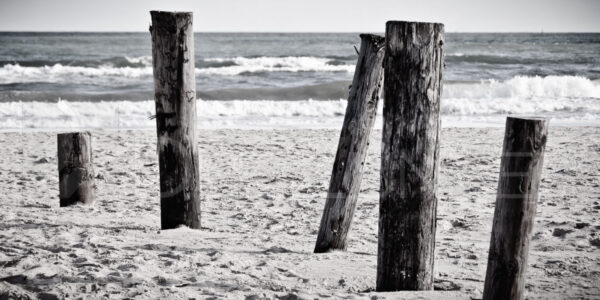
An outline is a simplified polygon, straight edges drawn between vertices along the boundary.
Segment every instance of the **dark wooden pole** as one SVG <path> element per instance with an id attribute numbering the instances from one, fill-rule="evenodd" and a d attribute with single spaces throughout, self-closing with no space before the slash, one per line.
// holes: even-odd
<path id="1" fill-rule="evenodd" d="M 527 265 L 528 250 L 532 232 L 543 162 L 543 158 L 547 136 L 548 123 L 546 119 L 540 118 L 521 118 L 507 117 L 497 194 L 484 291 L 483 299 L 523 299 L 525 285 L 524 276 Z"/>
<path id="2" fill-rule="evenodd" d="M 152 25 L 150 29 L 152 41 L 156 115 L 160 177 L 161 203 L 161 229 L 169 229 L 184 225 L 193 228 L 200 228 L 200 208 L 198 154 L 196 139 L 196 105 L 193 28 L 192 23 L 193 16 L 191 12 L 171 12 L 151 11 Z"/>
<path id="3" fill-rule="evenodd" d="M 57 148 L 59 179 L 60 207 L 72 205 L 77 203 L 90 204 L 94 203 L 94 174 L 92 162 L 92 149 L 91 145 L 92 141 L 90 132 L 75 132 L 73 133 L 65 133 L 57 135 Z"/>
<path id="4" fill-rule="evenodd" d="M 437 199 L 437 184 L 439 168 L 440 102 L 442 83 L 444 28 L 443 24 L 390 21 L 386 25 L 386 56 L 384 60 L 384 104 L 383 113 L 384 121 L 382 142 L 377 280 L 376 291 L 413 290 L 433 290 L 433 276 Z"/>
<path id="5" fill-rule="evenodd" d="M 368 34 L 361 34 L 361 46 L 348 101 L 345 117 L 339 140 L 338 148 L 334 163 L 327 197 L 314 252 L 320 253 L 335 249 L 345 250 L 347 246 L 347 237 L 355 208 L 362 176 L 362 171 L 377 110 L 377 106 L 380 96 L 383 72 L 382 65 L 384 54 L 384 37 Z"/>

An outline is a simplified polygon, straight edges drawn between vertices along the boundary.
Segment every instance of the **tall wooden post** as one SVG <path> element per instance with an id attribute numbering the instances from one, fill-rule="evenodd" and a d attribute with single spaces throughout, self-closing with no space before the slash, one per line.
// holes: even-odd
<path id="1" fill-rule="evenodd" d="M 337 153 L 334 163 L 327 197 L 314 252 L 319 253 L 334 249 L 340 249 L 345 250 L 347 245 L 347 237 L 355 208 L 362 176 L 362 171 L 369 143 L 369 138 L 375 119 L 381 88 L 383 71 L 382 64 L 384 53 L 384 37 L 368 34 L 361 34 L 361 46 L 350 92 L 344 121 L 340 136 Z"/>
<path id="2" fill-rule="evenodd" d="M 180 225 L 185 225 L 191 228 L 200 228 L 199 162 L 196 140 L 196 105 L 193 28 L 192 23 L 193 16 L 191 12 L 173 12 L 151 11 L 152 25 L 150 29 L 152 40 L 156 117 L 160 178 L 161 202 L 161 225 L 162 229 L 176 228 Z"/>
<path id="3" fill-rule="evenodd" d="M 437 184 L 439 168 L 440 102 L 442 83 L 444 28 L 443 24 L 390 21 L 386 25 L 386 56 L 384 60 L 384 105 L 383 112 L 384 122 L 382 142 L 377 280 L 376 291 L 413 290 L 433 290 L 433 276 L 437 199 Z"/>
<path id="4" fill-rule="evenodd" d="M 92 141 L 90 132 L 76 132 L 72 133 L 57 134 L 57 148 L 59 179 L 59 188 L 60 206 L 63 207 L 78 203 L 87 204 L 92 204 L 94 201 L 94 174 L 92 162 Z"/>
<path id="5" fill-rule="evenodd" d="M 483 299 L 522 299 L 525 286 L 524 279 L 535 213 L 543 162 L 543 158 L 547 136 L 548 123 L 546 119 L 540 118 L 521 118 L 507 117 L 497 194 L 484 291 Z"/>

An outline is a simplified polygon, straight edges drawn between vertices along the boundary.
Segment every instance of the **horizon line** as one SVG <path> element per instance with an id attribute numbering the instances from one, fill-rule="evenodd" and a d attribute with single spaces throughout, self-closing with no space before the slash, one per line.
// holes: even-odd
<path id="1" fill-rule="evenodd" d="M 150 31 L 136 31 L 120 30 L 106 31 L 84 30 L 0 30 L 0 33 L 146 33 Z M 193 33 L 273 33 L 277 34 L 286 33 L 337 33 L 352 34 L 350 33 L 358 34 L 367 32 L 384 33 L 384 31 L 198 31 L 194 30 Z M 562 33 L 560 34 L 569 33 L 600 33 L 600 31 L 447 31 L 444 33 L 532 33 L 547 34 Z"/>

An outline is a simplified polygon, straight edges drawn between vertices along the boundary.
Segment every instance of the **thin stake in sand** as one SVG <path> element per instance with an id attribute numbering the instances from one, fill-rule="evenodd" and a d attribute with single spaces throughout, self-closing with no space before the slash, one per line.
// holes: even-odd
<path id="1" fill-rule="evenodd" d="M 361 34 L 361 46 L 349 97 L 343 125 L 331 176 L 329 189 L 314 252 L 319 253 L 335 249 L 345 250 L 347 246 L 347 238 L 358 196 L 364 162 L 369 144 L 369 139 L 374 123 L 377 111 L 377 105 L 380 97 L 383 72 L 382 65 L 384 54 L 384 37 L 368 34 Z"/>
<path id="2" fill-rule="evenodd" d="M 544 152 L 547 139 L 548 120 L 541 118 L 521 118 L 507 117 L 504 140 L 492 233 L 488 257 L 488 261 L 483 299 L 523 299 L 525 286 L 524 277 L 527 265 L 528 252 L 530 243 L 542 170 Z"/>

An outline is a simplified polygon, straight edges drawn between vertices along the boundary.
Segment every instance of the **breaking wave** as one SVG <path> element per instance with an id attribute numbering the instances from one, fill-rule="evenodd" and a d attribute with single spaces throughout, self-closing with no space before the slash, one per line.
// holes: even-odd
<path id="1" fill-rule="evenodd" d="M 445 83 L 441 106 L 442 118 L 456 121 L 454 125 L 466 124 L 478 119 L 486 125 L 493 119 L 496 125 L 503 122 L 505 116 L 511 114 L 533 114 L 553 118 L 552 124 L 559 124 L 564 121 L 600 126 L 600 84 L 583 77 L 569 76 L 526 77 L 518 76 L 505 81 L 490 80 L 477 83 Z M 337 95 L 347 95 L 347 82 L 335 82 L 315 86 L 278 89 L 230 89 L 198 94 L 197 110 L 199 128 L 225 128 L 229 127 L 246 128 L 337 128 L 341 125 L 346 105 L 346 100 L 306 100 L 314 97 L 329 97 Z M 147 118 L 154 114 L 154 104 L 152 100 L 138 101 L 59 101 L 18 101 L 0 102 L 0 128 L 4 130 L 74 128 L 153 128 L 155 123 Z M 381 116 L 382 103 L 379 107 Z"/>
<path id="2" fill-rule="evenodd" d="M 38 82 L 65 82 L 82 80 L 82 77 L 97 78 L 108 77 L 135 78 L 152 77 L 152 66 L 151 57 L 147 56 L 140 57 L 119 57 L 95 61 L 22 61 L 0 62 L 0 84 Z M 213 58 L 201 60 L 196 63 L 197 67 L 195 71 L 197 75 L 214 75 L 229 76 L 268 72 L 353 72 L 355 66 L 333 58 L 309 57 L 290 57 L 255 57 Z"/>
<path id="3" fill-rule="evenodd" d="M 330 72 L 354 72 L 355 65 L 345 64 L 336 59 L 317 57 L 308 57 L 310 56 L 298 57 L 289 56 L 287 57 L 256 57 L 250 58 L 244 57 L 226 58 L 213 58 L 203 60 L 206 62 L 220 64 L 216 66 L 210 66 L 206 68 L 197 69 L 196 72 L 202 74 L 237 75 L 246 73 L 269 72 L 298 72 L 307 71 Z"/>
<path id="4" fill-rule="evenodd" d="M 600 98 L 600 85 L 587 78 L 578 76 L 550 76 L 544 77 L 536 76 L 532 77 L 522 76 L 517 76 L 504 81 L 492 80 L 488 80 L 477 83 L 462 83 L 446 84 L 444 87 L 444 98 L 465 98 L 479 100 L 503 98 L 515 98 L 525 100 L 534 97 L 560 98 L 565 97 L 589 97 Z"/>

